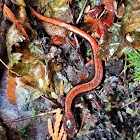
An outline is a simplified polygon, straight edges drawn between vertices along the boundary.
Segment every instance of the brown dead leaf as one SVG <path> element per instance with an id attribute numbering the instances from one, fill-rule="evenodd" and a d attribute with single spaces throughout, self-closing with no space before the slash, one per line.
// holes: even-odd
<path id="1" fill-rule="evenodd" d="M 10 76 L 9 74 L 8 76 L 7 89 L 7 95 L 8 99 L 12 104 L 16 104 L 15 91 L 16 85 L 17 85 L 15 81 L 15 78 Z"/>
<path id="2" fill-rule="evenodd" d="M 99 18 L 95 19 L 94 19 L 91 17 L 86 17 L 84 21 L 85 24 L 86 22 L 87 28 L 88 31 L 92 31 L 98 28 L 99 22 L 98 24 Z"/>
<path id="3" fill-rule="evenodd" d="M 66 43 L 66 40 L 62 37 L 55 35 L 56 36 L 52 36 L 51 41 L 50 40 L 51 44 L 58 45 L 62 45 Z"/>

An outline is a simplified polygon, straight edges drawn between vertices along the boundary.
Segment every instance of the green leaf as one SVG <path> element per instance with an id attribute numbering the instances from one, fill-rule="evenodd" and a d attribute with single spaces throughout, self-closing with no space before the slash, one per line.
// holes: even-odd
<path id="1" fill-rule="evenodd" d="M 36 114 L 34 108 L 31 108 L 33 119 L 33 121 L 36 117 Z"/>
<path id="2" fill-rule="evenodd" d="M 118 23 L 115 23 L 108 29 L 109 33 L 106 37 L 106 44 L 107 46 L 105 50 L 101 51 L 100 50 L 100 54 L 103 54 L 101 55 L 107 57 L 108 60 L 116 58 L 118 58 L 123 54 L 124 48 L 120 42 L 119 43 L 120 39 L 119 38 L 121 30 L 122 29 L 121 26 L 122 23 L 120 22 L 116 22 Z"/>
<path id="3" fill-rule="evenodd" d="M 91 51 L 91 48 L 87 50 L 87 56 L 89 56 Z"/>

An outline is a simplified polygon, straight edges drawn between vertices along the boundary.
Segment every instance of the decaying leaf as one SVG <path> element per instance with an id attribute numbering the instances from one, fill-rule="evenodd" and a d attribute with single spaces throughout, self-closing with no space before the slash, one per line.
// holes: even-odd
<path id="1" fill-rule="evenodd" d="M 61 20 L 64 19 L 67 17 L 68 17 L 68 8 L 67 1 L 69 0 L 60 0 L 62 1 L 57 0 L 53 0 L 49 2 L 46 1 L 44 5 L 42 5 L 42 1 L 41 0 L 38 8 L 39 13 L 41 11 L 42 14 L 43 12 L 45 16 L 58 19 L 59 20 L 67 22 L 65 21 L 67 20 Z M 62 17 L 63 14 L 63 19 Z"/>
<path id="2" fill-rule="evenodd" d="M 22 79 L 23 83 L 29 84 L 33 86 L 34 88 L 38 88 L 43 92 L 50 92 L 54 91 L 53 86 L 53 84 L 51 80 L 51 76 L 50 74 L 49 67 L 48 67 L 44 65 L 40 62 L 34 62 L 34 64 L 30 64 L 30 70 L 29 70 L 27 75 L 23 76 Z"/>
<path id="3" fill-rule="evenodd" d="M 16 101 L 17 105 L 19 108 L 20 109 L 27 110 L 28 104 L 30 103 L 41 96 L 42 94 L 43 96 L 43 92 L 41 92 L 38 90 L 34 88 L 23 83 L 19 77 L 17 80 L 17 85 L 15 91 Z"/>
<path id="4" fill-rule="evenodd" d="M 140 16 L 140 11 L 139 9 L 140 5 L 140 1 L 138 0 L 127 0 L 125 10 L 125 14 L 122 21 L 123 23 L 123 25 L 125 33 L 132 32 L 132 31 L 136 31 L 140 32 L 140 18 L 139 14 Z"/>
<path id="5" fill-rule="evenodd" d="M 18 64 L 19 62 L 19 60 L 21 60 L 22 53 L 13 53 L 10 55 L 10 59 L 9 57 L 11 67 L 13 67 L 14 64 Z"/>
<path id="6" fill-rule="evenodd" d="M 104 56 L 106 55 L 108 59 L 117 58 L 121 57 L 122 55 L 123 54 L 132 50 L 131 47 L 134 47 L 135 49 L 139 49 L 140 45 L 140 27 L 139 8 L 140 2 L 138 1 L 128 1 L 124 4 L 126 4 L 125 10 L 125 14 L 122 20 L 123 21 L 119 23 L 115 23 L 107 30 L 109 31 L 109 35 L 107 37 L 108 43 L 107 47 L 103 53 L 102 51 L 102 55 Z M 129 34 L 129 39 L 128 37 Z M 126 40 L 127 38 L 127 42 Z"/>
<path id="7" fill-rule="evenodd" d="M 26 32 L 26 31 L 19 21 L 11 10 L 12 9 L 10 9 L 5 5 L 4 4 L 4 9 L 3 9 L 6 14 L 6 15 L 8 18 L 9 19 L 13 22 L 14 26 L 15 24 L 18 30 L 19 29 L 21 31 L 28 41 L 30 41 L 30 40 Z"/>
<path id="8" fill-rule="evenodd" d="M 68 23 L 71 23 L 72 22 L 70 16 L 67 1 L 68 3 L 68 0 L 64 0 L 60 1 L 59 0 L 45 1 L 40 0 L 38 7 L 38 10 L 37 11 L 47 17 L 50 17 L 58 20 L 61 21 Z M 64 28 L 54 25 L 50 23 L 43 22 L 43 25 L 46 31 L 50 36 L 54 36 L 56 35 L 64 38 L 65 37 L 66 37 L 69 32 Z"/>
<path id="9" fill-rule="evenodd" d="M 45 16 L 57 19 L 58 20 L 63 21 L 67 23 L 70 23 L 71 22 L 69 13 L 68 9 L 68 5 L 67 4 L 68 0 L 60 0 L 62 1 L 56 0 L 51 0 L 53 1 L 48 2 L 50 1 L 44 1 L 44 5 L 42 1 L 40 1 L 38 8 L 38 12 L 42 13 Z"/>
<path id="10" fill-rule="evenodd" d="M 18 75 L 23 76 L 27 75 L 30 69 L 30 65 L 29 64 L 21 63 L 17 63 L 19 64 L 15 64 L 12 68 L 14 72 L 15 71 Z"/>
<path id="11" fill-rule="evenodd" d="M 105 45 L 107 45 L 107 46 L 105 50 L 101 50 L 100 54 L 104 57 L 107 57 L 108 60 L 112 59 L 119 58 L 126 52 L 130 50 L 131 50 L 131 46 L 125 42 L 125 37 L 122 30 L 122 23 L 115 23 L 108 29 L 109 33 L 106 38 L 107 40 Z"/>
<path id="12" fill-rule="evenodd" d="M 44 26 L 46 32 L 51 36 L 59 36 L 63 38 L 64 38 L 68 35 L 69 31 L 64 28 L 54 25 L 50 23 L 43 22 L 43 26 Z"/>
<path id="13" fill-rule="evenodd" d="M 119 47 L 120 46 L 122 45 L 119 43 L 119 34 L 121 27 L 120 23 L 117 24 L 116 22 L 114 25 L 110 27 L 109 32 L 110 30 L 110 34 L 108 35 L 109 37 L 108 38 L 109 40 L 107 41 L 109 41 L 107 45 L 108 45 L 105 51 L 104 51 L 100 53 L 104 56 L 107 56 L 108 59 L 112 57 Z"/>
<path id="14" fill-rule="evenodd" d="M 51 41 L 50 40 L 51 44 L 57 45 L 61 45 L 66 43 L 65 39 L 59 36 L 55 35 L 56 36 L 52 36 Z"/>
<path id="15" fill-rule="evenodd" d="M 10 58 L 11 50 L 12 52 L 12 47 L 13 45 L 17 46 L 21 46 L 19 44 L 19 42 L 22 42 L 26 40 L 26 39 L 23 35 L 21 31 L 17 29 L 15 25 L 13 24 L 10 28 L 7 34 L 7 41 L 6 42 L 8 55 Z"/>
<path id="16" fill-rule="evenodd" d="M 94 19 L 91 17 L 86 17 L 84 21 L 84 24 L 85 22 L 87 27 L 86 28 L 87 31 L 93 31 L 97 29 L 99 24 L 98 20 L 99 22 L 99 18 Z"/>
<path id="17" fill-rule="evenodd" d="M 101 4 L 100 6 L 96 6 L 90 10 L 87 14 L 87 17 L 91 17 L 94 18 L 94 19 L 99 17 L 103 10 L 103 6 Z"/>

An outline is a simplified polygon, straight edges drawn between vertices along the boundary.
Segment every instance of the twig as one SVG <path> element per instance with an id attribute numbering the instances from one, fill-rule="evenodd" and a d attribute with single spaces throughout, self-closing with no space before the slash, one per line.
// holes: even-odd
<path id="1" fill-rule="evenodd" d="M 74 33 L 74 37 L 76 44 L 76 49 L 80 48 L 80 46 L 76 35 Z M 82 56 L 81 55 L 81 57 L 82 57 Z"/>
<path id="2" fill-rule="evenodd" d="M 101 18 L 105 12 L 106 10 L 105 8 L 98 18 Z"/>
<path id="3" fill-rule="evenodd" d="M 59 105 L 47 98 L 43 96 L 40 96 L 43 98 L 47 101 L 54 105 L 54 106 L 58 107 Z"/>
<path id="4" fill-rule="evenodd" d="M 140 54 L 136 51 L 136 49 L 132 47 L 133 51 L 135 51 L 135 52 L 140 58 Z"/>
<path id="5" fill-rule="evenodd" d="M 10 69 L 2 60 L 1 58 L 0 61 L 0 62 L 12 73 L 19 77 L 21 76 L 15 72 L 11 70 Z"/>
<path id="6" fill-rule="evenodd" d="M 123 118 L 120 111 L 117 111 L 117 113 L 121 122 L 122 124 L 123 122 Z"/>
<path id="7" fill-rule="evenodd" d="M 78 134 L 79 135 L 81 133 L 83 125 L 86 115 L 86 113 L 83 113 L 81 124 Z"/>
<path id="8" fill-rule="evenodd" d="M 92 64 L 90 63 L 93 63 L 93 60 L 92 59 L 88 61 L 88 62 L 84 65 L 88 67 Z"/>
<path id="9" fill-rule="evenodd" d="M 86 0 L 82 9 L 76 21 L 76 24 L 78 24 L 81 18 L 84 11 L 85 7 L 87 3 L 87 0 Z M 69 37 L 71 37 L 73 33 L 72 31 L 69 35 Z"/>
<path id="10" fill-rule="evenodd" d="M 28 117 L 17 119 L 5 121 L 2 123 L 10 123 L 11 121 L 11 123 L 20 121 L 32 118 L 34 118 L 34 116 L 26 116 Z M 57 112 L 57 108 L 56 110 L 50 111 L 43 113 L 41 113 L 37 115 L 35 116 L 38 117 L 44 116 L 48 114 L 52 114 Z"/>
<path id="11" fill-rule="evenodd" d="M 125 61 L 124 68 L 120 74 L 120 76 L 123 72 L 124 73 L 124 77 L 126 77 L 126 73 L 127 67 L 126 68 L 127 63 L 126 58 L 127 60 L 127 55 L 125 53 Z"/>
<path id="12" fill-rule="evenodd" d="M 124 75 L 126 78 L 126 73 L 127 67 L 126 69 L 127 62 L 125 58 L 125 62 L 124 67 L 125 65 L 124 70 Z M 124 56 L 127 58 L 127 55 Z"/>
<path id="13" fill-rule="evenodd" d="M 120 108 L 123 108 L 137 101 L 137 98 L 133 100 L 128 103 L 127 103 Z"/>
<path id="14" fill-rule="evenodd" d="M 64 91 L 64 84 L 62 79 L 60 82 L 60 95 L 63 95 L 64 94 L 63 89 Z"/>
<path id="15" fill-rule="evenodd" d="M 76 24 L 78 24 L 81 18 L 84 11 L 85 7 L 87 3 L 87 0 L 86 0 L 82 9 L 76 21 Z"/>

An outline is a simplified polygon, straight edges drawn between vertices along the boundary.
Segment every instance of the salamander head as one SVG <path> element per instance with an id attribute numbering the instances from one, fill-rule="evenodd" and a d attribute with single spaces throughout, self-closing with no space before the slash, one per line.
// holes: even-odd
<path id="1" fill-rule="evenodd" d="M 63 118 L 64 128 L 68 135 L 69 136 L 72 138 L 72 136 L 73 138 L 75 134 L 76 135 L 78 130 L 77 129 L 77 128 L 74 116 L 73 117 L 72 113 L 68 113 L 70 114 L 65 114 Z"/>

